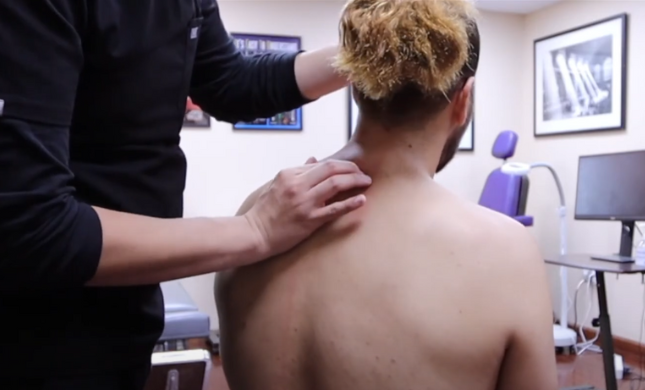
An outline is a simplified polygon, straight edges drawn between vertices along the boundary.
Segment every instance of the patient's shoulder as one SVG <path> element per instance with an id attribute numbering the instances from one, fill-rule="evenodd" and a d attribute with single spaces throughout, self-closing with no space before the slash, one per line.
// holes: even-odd
<path id="1" fill-rule="evenodd" d="M 253 207 L 260 196 L 272 183 L 272 181 L 269 181 L 251 193 L 244 201 L 237 211 L 236 215 L 242 215 L 249 211 Z"/>
<path id="2" fill-rule="evenodd" d="M 494 233 L 496 238 L 501 238 L 518 235 L 523 236 L 529 231 L 517 221 L 512 218 L 500 213 L 476 204 L 470 204 L 468 212 L 472 217 L 474 223 L 481 227 L 485 227 L 492 233 Z"/>
<path id="3" fill-rule="evenodd" d="M 461 223 L 468 226 L 467 233 L 464 239 L 469 240 L 473 243 L 473 247 L 479 248 L 480 253 L 487 255 L 492 263 L 496 263 L 510 271 L 526 272 L 528 268 L 543 267 L 543 262 L 536 242 L 530 231 L 524 226 L 512 218 L 497 212 L 472 203 L 463 202 L 460 212 L 462 219 Z"/>

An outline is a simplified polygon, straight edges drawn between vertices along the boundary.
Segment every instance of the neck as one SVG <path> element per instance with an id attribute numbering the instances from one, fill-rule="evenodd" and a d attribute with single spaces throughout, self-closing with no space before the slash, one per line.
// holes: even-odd
<path id="1" fill-rule="evenodd" d="M 413 124 L 394 128 L 387 128 L 360 116 L 359 117 L 356 130 L 351 140 L 340 150 L 329 158 L 354 161 L 364 172 L 375 180 L 390 178 L 408 178 L 433 177 L 436 171 L 447 136 L 446 132 L 439 130 L 447 127 L 439 119 L 423 125 L 419 125 L 415 129 Z"/>

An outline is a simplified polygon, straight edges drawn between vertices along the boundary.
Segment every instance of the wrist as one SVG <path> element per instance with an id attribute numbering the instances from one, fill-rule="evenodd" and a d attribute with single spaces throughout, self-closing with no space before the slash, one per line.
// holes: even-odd
<path id="1" fill-rule="evenodd" d="M 321 49 L 311 51 L 303 52 L 296 56 L 294 65 L 296 81 L 301 94 L 310 101 L 316 100 L 331 93 L 349 85 L 347 78 L 337 73 L 333 64 L 338 53 L 338 46 L 334 45 Z"/>
<path id="2" fill-rule="evenodd" d="M 240 242 L 242 242 L 242 257 L 237 261 L 244 263 L 240 265 L 249 265 L 263 260 L 271 256 L 268 244 L 261 226 L 252 218 L 245 214 L 245 215 L 234 217 L 235 223 L 239 228 L 239 232 Z"/>

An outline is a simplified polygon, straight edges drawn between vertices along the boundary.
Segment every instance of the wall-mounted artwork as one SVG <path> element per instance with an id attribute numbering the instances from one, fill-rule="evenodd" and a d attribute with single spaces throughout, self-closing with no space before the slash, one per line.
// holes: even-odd
<path id="1" fill-rule="evenodd" d="M 349 118 L 348 127 L 348 139 L 352 139 L 351 138 L 355 130 L 357 125 L 358 117 L 359 110 L 352 96 L 351 87 L 347 88 L 348 94 L 347 92 L 348 98 L 348 120 Z"/>
<path id="2" fill-rule="evenodd" d="M 616 16 L 534 41 L 534 100 L 534 135 L 540 136 L 609 130 L 618 130 L 625 128 L 626 102 L 627 14 Z"/>
<path id="3" fill-rule="evenodd" d="M 358 115 L 359 110 L 352 96 L 351 89 L 352 88 L 348 88 L 348 119 L 349 117 L 348 126 L 348 140 L 352 137 L 357 125 Z M 474 118 L 470 123 L 460 142 L 459 147 L 460 151 L 474 151 Z"/>
<path id="4" fill-rule="evenodd" d="M 193 128 L 210 129 L 211 125 L 210 117 L 207 113 L 203 112 L 201 108 L 197 105 L 193 103 L 190 97 L 187 97 L 187 103 L 183 123 L 183 127 L 188 128 Z"/>
<path id="5" fill-rule="evenodd" d="M 460 151 L 474 151 L 474 119 L 471 119 L 465 132 L 460 141 L 458 149 Z"/>
<path id="6" fill-rule="evenodd" d="M 272 52 L 297 52 L 301 50 L 301 38 L 297 37 L 235 33 L 231 33 L 237 47 L 243 55 L 250 56 L 263 53 Z M 270 118 L 258 118 L 249 122 L 240 122 L 233 125 L 234 129 L 239 130 L 283 130 L 299 131 L 303 129 L 302 107 L 288 112 L 278 114 Z"/>

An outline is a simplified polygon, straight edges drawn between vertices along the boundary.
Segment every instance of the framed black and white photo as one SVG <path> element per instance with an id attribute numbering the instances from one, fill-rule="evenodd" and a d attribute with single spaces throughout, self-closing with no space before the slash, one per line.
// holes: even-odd
<path id="1" fill-rule="evenodd" d="M 627 14 L 622 14 L 534 41 L 534 136 L 541 136 L 609 130 L 619 130 L 625 128 L 626 100 Z"/>
<path id="2" fill-rule="evenodd" d="M 357 125 L 359 111 L 355 101 L 352 96 L 351 87 L 348 90 L 348 139 L 351 139 Z M 460 141 L 459 148 L 460 151 L 474 151 L 474 119 L 472 119 L 468 126 L 468 127 Z"/>

